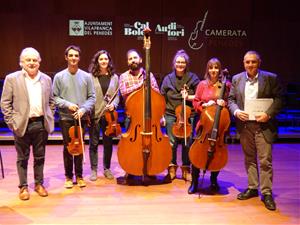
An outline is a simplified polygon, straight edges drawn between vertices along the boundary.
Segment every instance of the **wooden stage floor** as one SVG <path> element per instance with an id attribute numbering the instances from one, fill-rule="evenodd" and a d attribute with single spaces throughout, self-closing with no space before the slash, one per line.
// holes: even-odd
<path id="1" fill-rule="evenodd" d="M 146 186 L 127 186 L 116 184 L 116 180 L 109 181 L 102 176 L 102 145 L 99 146 L 99 160 L 100 168 L 98 173 L 99 177 L 95 183 L 88 180 L 90 169 L 88 155 L 86 151 L 86 162 L 84 166 L 84 176 L 87 182 L 87 187 L 81 189 L 77 187 L 68 190 L 63 187 L 64 181 L 64 174 L 61 145 L 47 145 L 47 151 L 45 169 L 45 185 L 49 192 L 49 196 L 45 198 L 39 197 L 33 190 L 32 155 L 30 160 L 28 177 L 31 196 L 29 201 L 21 201 L 18 197 L 18 180 L 15 163 L 16 154 L 13 145 L 1 145 L 1 149 L 5 172 L 5 179 L 0 178 L 0 224 L 204 224 L 208 225 L 213 224 L 247 224 L 252 225 L 275 224 L 286 225 L 300 224 L 300 144 L 292 143 L 279 143 L 274 145 L 274 185 L 273 190 L 278 210 L 270 211 L 265 208 L 259 197 L 244 201 L 237 200 L 236 195 L 247 186 L 247 180 L 243 164 L 243 155 L 239 144 L 229 144 L 229 162 L 219 175 L 219 183 L 221 187 L 221 193 L 217 195 L 203 195 L 199 198 L 198 194 L 188 196 L 187 191 L 189 184 L 177 178 L 170 184 Z M 112 171 L 116 177 L 124 176 L 124 172 L 119 166 L 116 154 L 117 150 L 115 145 L 112 161 Z M 204 187 L 209 186 L 209 171 L 204 178 Z M 177 176 L 182 175 L 178 169 Z"/>

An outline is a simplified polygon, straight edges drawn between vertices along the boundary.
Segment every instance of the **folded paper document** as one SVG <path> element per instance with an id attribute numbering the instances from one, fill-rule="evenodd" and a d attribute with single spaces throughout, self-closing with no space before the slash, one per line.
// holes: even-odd
<path id="1" fill-rule="evenodd" d="M 245 104 L 244 111 L 248 113 L 249 115 L 249 120 L 255 120 L 255 115 L 262 112 L 266 112 L 273 102 L 273 99 L 271 98 L 260 98 L 256 99 L 245 99 Z"/>

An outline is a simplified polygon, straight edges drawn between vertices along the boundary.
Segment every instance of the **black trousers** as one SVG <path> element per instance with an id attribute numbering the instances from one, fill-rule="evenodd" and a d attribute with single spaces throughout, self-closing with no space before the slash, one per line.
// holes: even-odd
<path id="1" fill-rule="evenodd" d="M 76 178 L 82 178 L 83 168 L 83 154 L 78 155 L 74 156 L 70 154 L 67 148 L 68 145 L 71 140 L 71 138 L 69 135 L 69 128 L 75 125 L 75 121 L 73 120 L 60 120 L 59 122 L 62 133 L 64 146 L 63 149 L 63 155 L 65 174 L 66 178 L 72 179 L 74 174 L 75 173 Z M 83 138 L 86 125 L 87 124 L 86 120 L 81 120 L 82 132 Z M 75 168 L 75 172 L 74 173 L 73 172 L 73 163 Z"/>
<path id="2" fill-rule="evenodd" d="M 97 120 L 92 120 L 91 126 L 89 129 L 89 139 L 90 137 L 89 146 L 89 151 L 91 167 L 92 170 L 97 170 L 98 168 L 98 148 L 99 142 L 100 130 L 102 130 L 103 144 L 103 169 L 110 169 L 112 155 L 113 149 L 113 141 L 112 137 L 105 135 L 106 125 L 107 127 L 107 122 L 103 116 L 99 121 Z"/>
<path id="3" fill-rule="evenodd" d="M 29 121 L 26 131 L 23 137 L 21 137 L 14 135 L 14 142 L 17 153 L 17 160 L 16 162 L 19 179 L 19 188 L 24 186 L 28 186 L 27 178 L 27 174 L 28 162 L 30 155 L 30 146 L 32 146 L 34 161 L 33 160 L 34 180 L 35 184 L 43 184 L 44 178 L 43 169 L 44 171 L 45 155 L 45 148 L 47 141 L 48 137 L 48 133 L 45 129 L 42 116 L 40 120 L 33 121 Z"/>

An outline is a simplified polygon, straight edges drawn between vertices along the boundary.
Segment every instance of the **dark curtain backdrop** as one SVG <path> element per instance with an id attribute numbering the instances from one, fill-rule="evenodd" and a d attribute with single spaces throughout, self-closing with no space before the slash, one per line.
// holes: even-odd
<path id="1" fill-rule="evenodd" d="M 299 62 L 299 13 L 296 6 L 296 1 L 288 1 L 234 0 L 230 1 L 204 0 L 175 0 L 171 1 L 163 0 L 142 1 L 132 0 L 111 0 L 107 1 L 91 0 L 79 1 L 71 0 L 25 0 L 9 0 L 1 3 L 0 12 L 0 50 L 0 75 L 2 79 L 9 73 L 19 69 L 19 54 L 24 47 L 32 46 L 40 52 L 42 57 L 41 70 L 52 76 L 61 69 L 65 68 L 64 51 L 68 45 L 73 44 L 79 45 L 82 51 L 80 67 L 86 70 L 95 52 L 101 49 L 107 50 L 111 53 L 118 75 L 127 69 L 126 58 L 127 49 L 135 48 L 143 53 L 143 40 L 138 36 L 124 36 L 124 27 L 129 27 L 138 21 L 142 23 L 149 22 L 151 30 L 151 68 L 159 82 L 165 74 L 171 71 L 171 64 L 175 52 L 180 49 L 185 49 L 191 57 L 191 70 L 198 74 L 202 79 L 205 69 L 206 62 L 212 57 L 218 57 L 232 75 L 243 70 L 242 59 L 245 52 L 251 49 L 256 50 L 261 54 L 263 61 L 262 68 L 279 74 L 284 84 L 295 82 L 300 82 L 300 76 L 297 69 Z M 69 20 L 100 21 L 112 21 L 112 35 L 100 36 L 69 36 Z M 166 26 L 172 24 L 176 23 L 176 29 L 170 28 L 171 31 L 179 31 L 181 36 L 173 37 L 156 32 L 157 25 Z M 201 49 L 191 49 L 192 44 L 196 47 L 203 43 Z M 236 35 L 239 31 L 244 31 L 246 35 Z M 216 35 L 216 32 L 223 32 L 222 35 Z"/>

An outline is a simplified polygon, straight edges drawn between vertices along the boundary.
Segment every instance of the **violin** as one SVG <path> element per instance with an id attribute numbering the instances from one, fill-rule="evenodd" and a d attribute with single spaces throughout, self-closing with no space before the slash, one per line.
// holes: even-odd
<path id="1" fill-rule="evenodd" d="M 191 135 L 192 131 L 192 127 L 190 123 L 188 121 L 189 116 L 190 118 L 191 111 L 191 107 L 187 106 L 186 105 L 186 100 L 187 99 L 183 98 L 182 104 L 178 105 L 175 110 L 176 118 L 176 124 L 175 122 L 172 128 L 173 135 L 179 138 L 184 138 L 185 140 L 185 145 L 186 143 L 186 139 Z M 184 84 L 183 89 L 183 91 L 187 92 L 188 88 L 186 84 Z"/>
<path id="2" fill-rule="evenodd" d="M 101 112 L 100 111 L 99 118 L 101 118 L 104 112 L 105 121 L 106 120 L 108 124 L 106 127 L 105 132 L 106 137 L 107 136 L 115 136 L 115 137 L 121 134 L 121 127 L 119 123 L 117 122 L 118 120 L 118 114 L 116 110 L 111 110 L 113 111 L 108 110 L 107 111 L 105 106 Z M 111 97 L 107 96 L 105 96 L 104 100 L 108 102 L 107 103 L 106 106 L 111 104 L 114 99 L 117 95 L 119 90 L 119 86 L 118 88 Z"/>
<path id="3" fill-rule="evenodd" d="M 106 127 L 105 134 L 107 136 L 115 136 L 115 137 L 121 134 L 121 127 L 119 123 L 117 123 L 118 119 L 118 114 L 116 110 L 111 111 L 107 110 L 104 115 L 106 120 L 108 124 Z"/>
<path id="4" fill-rule="evenodd" d="M 71 140 L 68 144 L 67 149 L 70 154 L 75 156 L 80 155 L 84 153 L 84 145 L 83 141 L 81 124 L 80 117 L 79 120 L 79 124 L 78 126 L 77 121 L 78 120 L 74 119 L 74 126 L 71 126 L 69 129 L 69 136 Z"/>

